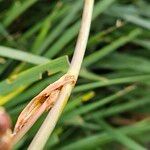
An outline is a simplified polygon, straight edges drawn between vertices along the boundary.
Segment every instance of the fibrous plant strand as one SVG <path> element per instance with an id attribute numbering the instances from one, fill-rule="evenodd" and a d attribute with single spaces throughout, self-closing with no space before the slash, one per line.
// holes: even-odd
<path id="1" fill-rule="evenodd" d="M 13 142 L 15 143 L 21 139 L 25 134 L 32 126 L 43 113 L 48 110 L 52 108 L 55 103 L 55 102 L 57 99 L 61 89 L 65 84 L 69 83 L 74 84 L 75 82 L 74 76 L 68 75 L 67 74 L 63 76 L 60 79 L 55 82 L 51 84 L 47 87 L 34 98 L 30 101 L 30 102 L 24 109 L 19 116 L 13 132 Z"/>

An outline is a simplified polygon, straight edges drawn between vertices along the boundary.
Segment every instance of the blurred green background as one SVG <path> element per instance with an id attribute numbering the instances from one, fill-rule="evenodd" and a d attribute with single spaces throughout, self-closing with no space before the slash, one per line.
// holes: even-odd
<path id="1" fill-rule="evenodd" d="M 62 115 L 53 134 L 45 146 L 45 150 L 53 149 L 60 150 L 86 149 L 93 150 L 143 150 L 150 149 L 150 121 L 149 117 L 150 113 L 150 27 L 150 4 L 148 0 L 95 0 L 95 4 L 91 29 L 90 37 L 88 42 L 86 54 L 80 74 L 80 78 Z M 66 72 L 69 66 L 65 54 L 71 60 L 80 26 L 81 17 L 83 5 L 83 0 L 0 0 L 0 105 L 6 108 L 12 119 L 12 124 L 14 125 L 19 114 L 29 101 L 45 87 L 49 84 L 53 82 Z M 46 114 L 44 114 L 21 141 L 15 146 L 15 150 L 26 149 L 40 126 Z M 52 61 L 49 59 L 57 59 Z"/>

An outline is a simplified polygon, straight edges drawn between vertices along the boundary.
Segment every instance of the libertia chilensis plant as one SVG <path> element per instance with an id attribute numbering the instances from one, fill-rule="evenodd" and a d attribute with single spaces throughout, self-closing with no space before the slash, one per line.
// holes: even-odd
<path id="1" fill-rule="evenodd" d="M 34 0 L 19 0 L 8 3 L 8 1 L 1 0 L 0 3 L 0 89 L 0 105 L 7 110 L 1 109 L 0 118 L 0 149 L 10 149 L 13 143 L 14 150 L 27 149 L 32 139 L 36 136 L 29 149 L 36 148 L 35 143 L 44 144 L 48 136 L 51 135 L 44 148 L 45 149 L 57 149 L 61 150 L 72 149 L 106 149 L 123 149 L 144 150 L 149 148 L 149 134 L 150 130 L 149 109 L 149 99 L 150 63 L 148 59 L 149 53 L 149 32 L 150 26 L 149 21 L 148 4 L 147 0 L 128 1 L 106 0 L 96 0 L 92 20 L 92 30 L 87 46 L 87 51 L 80 73 L 80 78 L 77 85 L 73 90 L 70 98 L 55 128 L 58 116 L 54 119 L 55 114 L 60 113 L 63 107 L 59 106 L 62 102 L 59 97 L 64 87 L 70 84 L 74 86 L 76 79 L 74 75 L 68 74 L 70 64 L 67 55 L 71 58 L 73 51 L 76 37 L 80 27 L 80 12 L 83 6 L 83 0 L 64 0 L 52 1 L 48 0 L 44 1 Z M 42 129 L 36 134 L 44 120 L 47 114 L 50 116 Z M 11 125 L 15 127 L 12 135 L 7 113 L 10 115 L 12 121 Z M 13 134 L 13 142 L 9 139 Z M 29 129 L 29 133 L 25 134 Z M 52 133 L 53 127 L 55 129 Z"/>

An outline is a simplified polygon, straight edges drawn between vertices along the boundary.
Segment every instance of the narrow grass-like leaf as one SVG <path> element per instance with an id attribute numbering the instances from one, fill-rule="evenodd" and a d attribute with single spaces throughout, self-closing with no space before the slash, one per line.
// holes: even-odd
<path id="1" fill-rule="evenodd" d="M 121 26 L 117 27 L 118 26 L 113 26 L 105 30 L 101 31 L 98 33 L 97 32 L 94 36 L 90 36 L 92 37 L 90 38 L 87 46 L 89 47 L 87 48 L 90 48 L 98 43 L 100 43 L 101 39 L 102 41 L 104 37 L 108 34 L 116 30 L 123 25 L 123 23 Z"/>
<path id="2" fill-rule="evenodd" d="M 140 72 L 150 73 L 150 62 L 145 58 L 143 58 L 138 56 L 134 56 L 127 54 L 115 53 L 109 57 L 107 57 L 99 62 L 97 65 L 98 67 L 103 68 L 115 69 L 120 70 L 129 69 L 135 71 L 133 70 Z"/>
<path id="3" fill-rule="evenodd" d="M 86 57 L 83 64 L 84 66 L 88 66 L 93 64 L 102 58 L 114 51 L 121 46 L 132 40 L 140 34 L 141 34 L 141 30 L 139 29 L 135 29 L 131 31 L 128 35 L 121 37 L 113 42 L 107 46 L 98 51 L 97 51 L 94 53 Z"/>
<path id="4" fill-rule="evenodd" d="M 148 40 L 137 39 L 132 42 L 137 43 L 135 44 L 139 45 L 149 50 L 150 50 L 150 41 Z"/>
<path id="5" fill-rule="evenodd" d="M 131 91 L 135 89 L 135 88 L 134 86 L 130 86 L 126 88 L 122 90 L 121 90 L 118 92 L 114 94 L 102 99 L 97 101 L 98 102 L 94 102 L 90 104 L 83 106 L 73 111 L 68 114 L 64 115 L 63 119 L 73 118 L 74 116 L 79 115 L 85 114 L 93 110 L 101 107 L 115 100 L 120 97 L 124 96 L 125 95 Z"/>
<path id="6" fill-rule="evenodd" d="M 97 3 L 94 9 L 93 15 L 93 19 L 94 19 L 103 12 L 117 0 L 104 0 L 97 2 Z"/>
<path id="7" fill-rule="evenodd" d="M 39 0 L 27 0 L 23 2 L 16 1 L 12 7 L 11 8 L 6 15 L 5 19 L 3 21 L 4 26 L 6 26 L 6 27 L 10 25 L 16 18 L 24 12 L 30 7 L 38 1 Z"/>
<path id="8" fill-rule="evenodd" d="M 77 34 L 77 32 L 80 26 L 80 22 L 79 21 L 77 22 L 65 32 L 63 36 L 49 49 L 47 51 L 45 54 L 45 56 L 51 58 L 53 57 L 60 52 L 61 49 L 65 47 L 64 46 L 72 40 Z M 98 2 L 94 9 L 93 15 L 92 19 L 95 20 L 98 16 L 99 15 L 115 1 L 116 0 L 105 0 Z"/>
<path id="9" fill-rule="evenodd" d="M 101 119 L 97 119 L 97 121 L 102 127 L 103 128 L 107 131 L 110 136 L 113 136 L 111 137 L 117 140 L 115 141 L 117 141 L 124 145 L 126 148 L 134 150 L 146 150 L 146 148 L 145 148 L 136 142 L 132 139 L 128 137 L 121 132 L 117 130 L 112 127 L 107 123 Z"/>
<path id="10" fill-rule="evenodd" d="M 0 83 L 0 94 L 3 95 L 4 95 L 20 87 L 23 87 L 28 85 L 36 81 L 41 79 L 44 72 L 48 72 L 49 75 L 51 75 L 60 71 L 67 71 L 67 70 L 69 66 L 67 57 L 63 57 L 56 59 L 45 64 L 34 67 L 17 75 L 10 79 L 9 78 L 5 80 Z"/>
<path id="11" fill-rule="evenodd" d="M 58 18 L 62 16 L 60 15 L 62 15 L 66 12 L 67 8 L 65 6 L 62 10 L 61 7 L 63 5 L 59 5 L 59 1 L 57 5 L 56 3 L 56 7 L 54 8 L 52 13 L 50 13 L 50 15 L 43 21 L 40 32 L 39 33 L 33 44 L 31 49 L 33 53 L 37 53 L 36 52 L 38 53 L 38 51 L 37 51 L 39 48 L 43 43 L 49 31 L 49 28 L 51 28 L 52 24 L 55 20 L 60 19 Z"/>
<path id="12" fill-rule="evenodd" d="M 86 68 L 82 68 L 80 72 L 80 77 L 84 77 L 82 78 L 95 81 L 107 81 L 107 78 L 104 77 L 96 74 L 92 72 L 89 72 L 91 71 L 84 69 Z"/>
<path id="13" fill-rule="evenodd" d="M 68 103 L 64 111 L 65 112 L 63 113 L 68 112 L 73 110 L 82 103 L 82 101 L 88 101 L 94 97 L 95 95 L 95 93 L 93 92 L 89 92 L 85 94 L 80 96 L 76 96 L 78 97 Z"/>
<path id="14" fill-rule="evenodd" d="M 55 17 L 55 13 L 53 16 L 44 21 L 40 31 L 36 39 L 35 38 L 35 42 L 33 44 L 32 48 L 31 48 L 33 53 L 36 52 L 36 51 L 43 42 L 45 38 L 48 33 L 49 30 L 51 26 L 51 18 Z"/>
<path id="15" fill-rule="evenodd" d="M 72 20 L 76 15 L 81 8 L 82 5 L 81 4 L 82 2 L 81 1 L 77 1 L 74 5 L 73 8 L 71 8 L 70 7 L 71 11 L 63 21 L 62 19 L 62 22 L 54 29 L 56 30 L 54 30 L 48 35 L 46 39 L 43 43 L 39 49 L 38 53 L 41 53 L 46 50 L 46 49 L 55 39 L 56 38 L 60 35 L 63 31 L 72 21 Z"/>
<path id="16" fill-rule="evenodd" d="M 129 22 L 136 24 L 149 30 L 150 30 L 150 20 L 147 20 L 143 18 L 137 16 L 131 15 L 125 15 L 124 18 Z"/>
<path id="17" fill-rule="evenodd" d="M 18 50 L 12 48 L 1 46 L 0 47 L 0 56 L 1 56 L 13 59 L 22 61 L 38 65 L 39 64 L 46 63 L 50 61 L 49 59 L 39 56 L 34 55 L 30 53 L 24 51 Z"/>
<path id="18" fill-rule="evenodd" d="M 42 21 L 35 24 L 31 27 L 19 38 L 22 38 L 18 40 L 22 41 L 27 40 L 29 38 L 33 36 L 33 34 L 34 34 L 40 30 L 43 24 L 44 21 L 45 23 L 47 19 L 48 21 L 48 17 L 49 19 L 52 14 L 51 13 L 47 16 L 45 16 L 47 17 L 42 20 L 40 20 Z M 69 8 L 67 7 L 62 8 L 64 9 L 59 10 L 59 14 L 58 12 L 54 12 L 58 14 L 56 15 L 55 18 L 52 19 L 53 21 L 59 19 L 66 14 Z"/>
<path id="19" fill-rule="evenodd" d="M 99 147 L 101 145 L 103 145 L 110 142 L 114 141 L 114 137 L 113 139 L 108 133 L 100 133 L 98 134 L 94 134 L 96 135 L 89 136 L 85 138 L 85 137 L 81 139 L 78 141 L 74 141 L 69 144 L 65 145 L 67 146 L 63 146 L 59 149 L 61 150 L 72 149 L 70 150 L 83 149 L 91 149 Z M 144 121 L 146 122 L 141 122 L 134 125 L 122 128 L 120 128 L 117 130 L 123 133 L 123 134 L 132 135 L 138 135 L 143 133 L 146 132 L 150 131 L 149 121 Z"/>
<path id="20" fill-rule="evenodd" d="M 62 73 L 58 73 L 58 74 L 52 76 L 52 77 L 44 79 L 37 83 L 32 85 L 33 86 L 29 86 L 31 87 L 25 90 L 25 91 L 21 93 L 17 96 L 12 99 L 7 103 L 5 105 L 6 108 L 9 109 L 10 109 L 23 103 L 26 103 L 29 99 L 30 101 L 30 98 L 35 96 L 47 86 L 52 83 L 58 79 L 62 76 Z"/>
<path id="21" fill-rule="evenodd" d="M 22 87 L 18 89 L 14 91 L 13 91 L 5 96 L 0 96 L 0 105 L 4 105 L 6 103 L 11 99 L 20 93 L 23 92 L 26 87 Z"/>
<path id="22" fill-rule="evenodd" d="M 92 115 L 91 113 L 91 116 L 87 116 L 86 120 L 87 119 L 90 119 L 94 117 L 107 117 L 117 114 L 127 111 L 140 107 L 147 105 L 148 105 L 150 104 L 149 97 L 149 96 L 142 98 L 139 100 L 127 102 L 128 103 L 113 106 L 110 108 L 96 112 L 95 111 Z"/>
<path id="23" fill-rule="evenodd" d="M 141 16 L 140 17 L 140 13 L 139 15 L 140 11 L 131 6 L 131 7 L 129 6 L 115 5 L 110 8 L 110 11 L 107 12 L 107 14 L 123 18 L 124 19 L 127 21 L 142 27 L 148 29 L 149 31 L 150 27 L 150 20 L 145 18 Z"/>
<path id="24" fill-rule="evenodd" d="M 97 88 L 106 86 L 111 85 L 123 84 L 127 83 L 131 83 L 143 81 L 146 81 L 150 79 L 150 75 L 149 74 L 147 75 L 140 75 L 128 77 L 114 79 L 110 79 L 106 81 L 102 81 L 91 83 L 86 84 L 77 86 L 74 90 L 74 92 L 84 91 Z"/>
<path id="25" fill-rule="evenodd" d="M 80 24 L 78 21 L 77 23 L 67 30 L 61 37 L 57 42 L 56 40 L 56 43 L 49 49 L 47 51 L 44 55 L 46 57 L 52 58 L 53 57 L 60 52 L 61 49 L 64 48 L 65 45 L 74 38 L 77 34 L 77 32 L 80 26 Z"/>

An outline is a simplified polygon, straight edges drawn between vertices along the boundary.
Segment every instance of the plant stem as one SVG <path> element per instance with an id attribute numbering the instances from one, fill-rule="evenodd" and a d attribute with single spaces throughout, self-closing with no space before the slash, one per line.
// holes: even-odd
<path id="1" fill-rule="evenodd" d="M 49 113 L 38 132 L 31 143 L 28 149 L 29 150 L 42 150 L 48 139 L 54 129 L 57 122 L 66 104 L 73 88 L 75 86 L 72 84 L 68 84 L 63 87 L 57 100 L 55 104 Z M 79 73 L 83 59 L 86 48 L 88 38 L 90 29 L 92 14 L 93 10 L 94 0 L 85 0 L 84 8 L 83 13 L 81 26 L 80 31 L 77 42 L 74 54 L 68 74 L 73 75 L 74 75 L 77 80 Z"/>
<path id="2" fill-rule="evenodd" d="M 75 49 L 75 50 L 72 60 L 69 72 L 72 74 L 73 74 L 77 77 L 79 74 L 79 73 L 83 59 L 85 52 L 87 44 L 87 43 L 90 29 L 92 13 L 93 8 L 94 0 L 85 0 L 85 4 L 83 13 L 82 22 L 81 26 L 80 31 L 77 42 Z"/>

